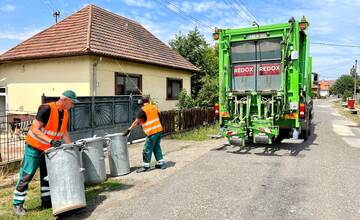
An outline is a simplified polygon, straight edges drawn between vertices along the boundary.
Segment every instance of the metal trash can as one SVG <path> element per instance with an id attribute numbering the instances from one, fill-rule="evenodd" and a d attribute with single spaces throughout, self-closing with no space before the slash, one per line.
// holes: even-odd
<path id="1" fill-rule="evenodd" d="M 122 135 L 124 134 L 122 133 L 117 133 L 113 134 L 109 134 L 104 137 L 105 139 L 109 139 L 110 140 L 107 145 L 108 149 L 109 157 L 110 175 L 114 177 L 116 176 L 125 175 L 129 173 L 130 173 L 129 154 L 128 155 L 127 141 L 127 137 Z"/>
<path id="2" fill-rule="evenodd" d="M 72 144 L 64 144 L 57 148 L 51 148 L 45 151 L 46 165 L 48 174 L 49 182 L 53 213 L 55 215 L 61 214 L 61 213 L 80 208 L 86 207 L 85 191 L 82 174 L 83 169 L 81 167 L 79 157 L 80 159 L 80 151 L 79 146 Z"/>
<path id="3" fill-rule="evenodd" d="M 92 137 L 94 138 L 89 138 L 78 140 L 76 143 L 83 145 L 82 158 L 83 166 L 85 170 L 84 173 L 84 181 L 86 185 L 91 184 L 103 183 L 106 179 L 105 157 L 104 152 L 104 138 L 100 137 Z"/>

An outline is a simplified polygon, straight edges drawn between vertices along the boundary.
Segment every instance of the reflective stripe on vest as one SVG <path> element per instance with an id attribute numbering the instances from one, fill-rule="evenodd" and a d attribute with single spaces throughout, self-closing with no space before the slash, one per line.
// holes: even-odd
<path id="1" fill-rule="evenodd" d="M 152 131 L 153 130 L 157 130 L 158 128 L 162 128 L 161 124 L 157 125 L 153 127 L 149 128 L 143 131 L 146 133 L 148 133 Z"/>
<path id="2" fill-rule="evenodd" d="M 44 144 L 49 145 L 49 143 L 39 138 L 30 130 L 28 131 L 28 135 L 32 136 L 31 137 L 39 142 L 40 142 Z"/>
<path id="3" fill-rule="evenodd" d="M 147 122 L 143 124 L 146 126 L 147 126 L 155 122 L 160 122 L 159 118 L 155 118 L 157 119 L 154 119 L 150 121 L 145 121 Z"/>
<path id="4" fill-rule="evenodd" d="M 58 128 L 59 124 L 59 116 L 58 109 L 55 102 L 45 104 L 50 106 L 50 115 L 47 123 L 44 127 L 40 129 L 46 136 L 52 140 L 57 140 L 61 139 L 64 134 L 67 130 L 68 122 L 68 112 L 67 110 L 63 110 L 63 118 L 62 123 L 60 129 Z M 36 136 L 32 130 L 33 130 L 33 126 L 29 129 L 28 133 L 25 138 L 28 144 L 37 149 L 43 151 L 49 148 L 51 144 L 47 142 Z"/>
<path id="5" fill-rule="evenodd" d="M 63 133 L 59 132 L 55 132 L 47 130 L 46 130 L 43 128 L 41 128 L 41 130 L 44 134 L 48 134 L 52 136 L 57 136 L 62 137 L 63 135 Z"/>
<path id="6" fill-rule="evenodd" d="M 147 119 L 142 125 L 144 131 L 147 136 L 149 136 L 162 131 L 163 129 L 161 125 L 158 113 L 158 110 L 156 106 L 147 103 L 143 106 L 142 110 L 145 112 Z"/>

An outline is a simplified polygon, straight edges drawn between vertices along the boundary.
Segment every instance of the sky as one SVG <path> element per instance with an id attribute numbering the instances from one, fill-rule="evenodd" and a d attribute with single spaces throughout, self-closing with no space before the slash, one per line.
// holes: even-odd
<path id="1" fill-rule="evenodd" d="M 308 31 L 311 43 L 320 43 L 350 45 L 355 47 L 344 47 L 314 44 L 309 45 L 313 59 L 313 71 L 320 74 L 320 79 L 336 79 L 343 74 L 348 74 L 356 59 L 360 59 L 360 21 L 360 0 L 346 0 L 342 1 L 330 0 L 289 0 L 285 1 L 275 0 L 262 1 L 258 0 L 212 0 L 208 1 L 200 0 L 100 0 L 93 1 L 80 0 L 0 0 L 0 54 L 8 50 L 37 33 L 56 23 L 52 11 L 60 11 L 60 21 L 89 4 L 93 4 L 112 12 L 136 21 L 140 23 L 162 41 L 168 43 L 175 35 L 180 33 L 185 34 L 197 27 L 207 40 L 209 44 L 214 44 L 211 37 L 215 26 L 222 29 L 248 27 L 255 20 L 261 25 L 287 22 L 292 16 L 299 20 L 305 15 L 310 24 Z"/>

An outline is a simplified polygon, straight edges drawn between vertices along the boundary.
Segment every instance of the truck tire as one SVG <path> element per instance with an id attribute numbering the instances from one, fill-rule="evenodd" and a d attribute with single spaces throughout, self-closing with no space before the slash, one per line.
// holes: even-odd
<path id="1" fill-rule="evenodd" d="M 231 138 L 228 140 L 230 145 L 237 146 L 245 146 L 246 144 L 245 140 L 243 139 L 239 139 L 235 140 Z"/>
<path id="2" fill-rule="evenodd" d="M 311 127 L 310 129 L 311 123 L 308 119 L 308 123 L 307 121 L 306 126 L 307 124 L 306 129 L 302 130 L 301 129 L 301 133 L 299 137 L 300 139 L 304 139 L 304 141 L 308 141 L 307 140 L 311 133 Z"/>
<path id="3" fill-rule="evenodd" d="M 274 137 L 274 141 L 273 139 L 274 143 L 281 143 L 282 140 L 290 137 L 289 133 L 290 133 L 289 129 L 281 129 L 279 130 L 279 134 L 275 139 Z"/>

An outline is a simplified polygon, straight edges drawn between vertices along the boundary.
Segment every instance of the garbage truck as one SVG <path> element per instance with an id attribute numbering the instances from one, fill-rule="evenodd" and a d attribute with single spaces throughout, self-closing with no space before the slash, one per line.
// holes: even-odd
<path id="1" fill-rule="evenodd" d="M 291 18 L 287 23 L 260 26 L 256 22 L 253 27 L 234 29 L 221 29 L 215 28 L 213 35 L 219 50 L 219 75 L 218 79 L 219 91 L 219 110 L 220 132 L 222 136 L 227 137 L 230 142 L 239 141 L 243 146 L 247 143 L 264 143 L 271 144 L 285 138 L 300 139 L 306 140 L 310 135 L 313 104 L 312 99 L 312 58 L 309 52 L 309 41 L 308 32 L 309 24 L 304 15 L 300 21 Z"/>

